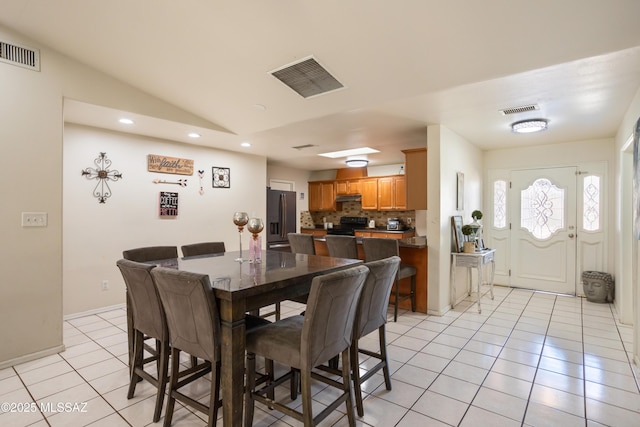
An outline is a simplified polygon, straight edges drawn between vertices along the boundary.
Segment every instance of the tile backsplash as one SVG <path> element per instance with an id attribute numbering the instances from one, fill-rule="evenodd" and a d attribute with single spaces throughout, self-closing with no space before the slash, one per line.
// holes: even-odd
<path id="1" fill-rule="evenodd" d="M 340 224 L 340 217 L 345 216 L 364 217 L 375 220 L 376 226 L 386 226 L 388 218 L 398 218 L 406 225 L 410 227 L 414 225 L 415 217 L 415 211 L 411 210 L 403 211 L 382 211 L 362 210 L 361 202 L 342 202 L 342 211 L 330 212 L 317 212 L 301 211 L 301 228 L 313 228 L 316 226 L 322 226 L 325 221 L 323 219 L 336 225 Z"/>

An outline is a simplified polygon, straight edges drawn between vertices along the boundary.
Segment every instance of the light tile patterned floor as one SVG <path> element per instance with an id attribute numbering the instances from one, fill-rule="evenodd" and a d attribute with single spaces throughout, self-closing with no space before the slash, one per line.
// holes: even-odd
<path id="1" fill-rule="evenodd" d="M 597 304 L 578 298 L 496 287 L 494 302 L 485 294 L 482 301 L 483 313 L 478 315 L 473 295 L 442 317 L 403 312 L 397 323 L 389 322 L 387 330 L 392 369 L 393 391 L 386 391 L 381 374 L 366 383 L 365 415 L 356 422 L 361 426 L 588 426 L 640 426 L 640 394 L 631 363 L 632 328 L 617 323 L 608 304 Z M 64 332 L 65 352 L 0 371 L 0 400 L 20 409 L 50 405 L 48 411 L 6 412 L 0 414 L 0 426 L 132 426 L 161 425 L 151 423 L 155 389 L 145 382 L 139 384 L 134 399 L 126 399 L 128 378 L 125 310 L 118 309 L 65 321 Z M 253 424 L 259 426 L 299 426 L 296 421 L 258 405 Z M 180 407 L 174 416 L 174 426 L 199 426 L 205 424 L 202 415 Z M 321 408 L 329 392 L 320 383 L 314 387 L 314 408 Z M 327 426 L 346 426 L 344 407 L 321 424 Z M 191 393 L 206 399 L 209 383 L 204 378 L 201 383 L 193 385 Z M 297 314 L 302 306 L 287 302 L 282 306 L 286 313 Z M 376 348 L 378 340 L 366 336 L 361 342 L 362 347 Z M 362 368 L 366 369 L 368 361 L 362 359 Z M 285 397 L 289 392 L 284 389 L 279 394 Z"/>

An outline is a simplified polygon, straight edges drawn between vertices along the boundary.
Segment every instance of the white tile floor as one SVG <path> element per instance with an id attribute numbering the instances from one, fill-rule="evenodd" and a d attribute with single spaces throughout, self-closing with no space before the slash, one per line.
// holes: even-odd
<path id="1" fill-rule="evenodd" d="M 391 359 L 393 391 L 387 391 L 379 374 L 365 384 L 365 416 L 357 419 L 360 426 L 588 426 L 640 426 L 640 392 L 631 365 L 632 328 L 616 323 L 609 304 L 593 304 L 584 299 L 496 287 L 494 301 L 484 294 L 482 315 L 478 314 L 473 296 L 442 317 L 403 312 L 397 323 L 389 322 L 387 330 L 388 348 Z M 154 388 L 145 382 L 139 384 L 134 399 L 126 399 L 128 379 L 126 321 L 123 309 L 65 321 L 64 340 L 67 351 L 0 371 L 0 403 L 9 403 L 11 409 L 23 411 L 0 413 L 0 426 L 134 426 L 157 425 L 150 422 L 154 405 Z M 298 422 L 258 406 L 254 426 L 299 426 Z M 174 416 L 174 426 L 204 426 L 203 416 L 181 407 Z M 330 416 L 322 425 L 346 426 L 346 417 L 342 406 L 341 411 Z M 320 383 L 314 388 L 316 409 L 322 407 L 329 392 Z M 204 380 L 191 388 L 194 395 L 206 397 L 209 384 Z M 283 310 L 292 314 L 300 312 L 300 305 L 283 303 Z M 375 348 L 378 340 L 366 336 L 360 346 Z M 35 410 L 40 406 L 53 405 L 43 412 Z"/>

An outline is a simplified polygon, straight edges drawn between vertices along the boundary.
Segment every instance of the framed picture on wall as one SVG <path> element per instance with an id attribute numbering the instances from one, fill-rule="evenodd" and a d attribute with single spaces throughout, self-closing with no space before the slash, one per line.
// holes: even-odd
<path id="1" fill-rule="evenodd" d="M 213 188 L 230 188 L 230 168 L 218 167 L 212 167 L 212 180 Z"/>
<path id="2" fill-rule="evenodd" d="M 462 252 L 464 244 L 464 236 L 462 232 L 462 228 L 463 222 L 462 216 L 456 215 L 451 217 L 452 235 L 452 239 L 454 243 L 453 248 L 456 252 Z"/>
<path id="3" fill-rule="evenodd" d="M 460 211 L 464 209 L 464 174 L 461 172 L 457 172 L 457 195 L 456 210 Z"/>

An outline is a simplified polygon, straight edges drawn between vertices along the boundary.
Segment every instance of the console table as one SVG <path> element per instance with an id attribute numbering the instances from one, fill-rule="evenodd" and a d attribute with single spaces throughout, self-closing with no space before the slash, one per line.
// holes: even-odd
<path id="1" fill-rule="evenodd" d="M 451 274 L 450 291 L 452 309 L 455 303 L 455 273 L 456 267 L 467 267 L 468 275 L 467 293 L 470 297 L 472 288 L 472 269 L 476 267 L 478 276 L 478 288 L 477 297 L 478 313 L 481 313 L 481 288 L 484 269 L 485 265 L 491 263 L 492 270 L 489 283 L 491 299 L 494 300 L 493 285 L 495 270 L 495 260 L 494 262 L 495 249 L 486 249 L 474 253 L 452 252 Z"/>

